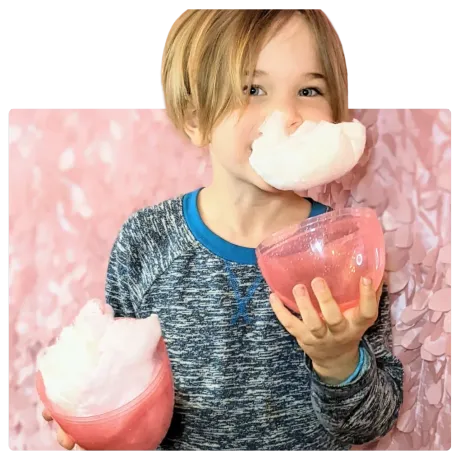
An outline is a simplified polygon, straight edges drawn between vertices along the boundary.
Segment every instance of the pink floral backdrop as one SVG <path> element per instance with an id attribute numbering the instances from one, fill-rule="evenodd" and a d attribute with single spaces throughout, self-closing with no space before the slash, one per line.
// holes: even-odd
<path id="1" fill-rule="evenodd" d="M 35 359 L 39 349 L 49 344 L 62 327 L 70 322 L 79 308 L 91 297 L 103 297 L 106 265 L 112 244 L 123 221 L 135 210 L 206 184 L 210 176 L 209 165 L 204 155 L 175 131 L 162 110 L 14 110 L 10 113 L 9 142 L 10 213 L 9 268 L 10 304 L 9 327 L 10 447 L 15 450 L 58 450 L 53 427 L 43 421 L 34 386 Z M 383 450 L 450 449 L 451 388 L 450 295 L 451 274 L 450 245 L 450 160 L 450 112 L 445 110 L 357 110 L 354 115 L 368 127 L 367 152 L 360 164 L 342 180 L 310 191 L 310 196 L 335 206 L 369 206 L 375 208 L 385 231 L 387 250 L 387 273 L 392 305 L 394 352 L 403 362 L 405 371 L 404 402 L 397 425 L 387 437 L 364 448 Z"/>

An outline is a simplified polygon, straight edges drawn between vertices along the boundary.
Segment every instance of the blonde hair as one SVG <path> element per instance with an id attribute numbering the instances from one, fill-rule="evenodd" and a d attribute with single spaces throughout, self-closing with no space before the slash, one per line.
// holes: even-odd
<path id="1" fill-rule="evenodd" d="M 349 120 L 348 107 L 348 87 L 346 63 L 340 40 L 333 26 L 325 14 L 320 10 L 187 10 L 178 19 L 171 28 L 165 45 L 162 62 L 162 82 L 167 114 L 177 128 L 185 133 L 184 127 L 192 111 L 195 111 L 197 124 L 204 143 L 209 143 L 212 130 L 224 117 L 237 108 L 244 110 L 249 101 L 249 92 L 244 93 L 243 88 L 249 76 L 253 75 L 259 54 L 264 44 L 296 13 L 301 13 L 306 20 L 316 40 L 319 60 L 328 86 L 328 95 L 334 122 Z"/>

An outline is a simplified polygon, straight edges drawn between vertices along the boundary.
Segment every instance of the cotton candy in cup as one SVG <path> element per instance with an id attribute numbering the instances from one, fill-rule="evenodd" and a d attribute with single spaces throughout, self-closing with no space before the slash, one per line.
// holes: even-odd
<path id="1" fill-rule="evenodd" d="M 136 398 L 118 409 L 98 416 L 82 417 L 73 417 L 65 414 L 48 399 L 41 374 L 37 371 L 36 378 L 36 387 L 41 400 L 59 426 L 74 439 L 78 446 L 86 450 L 153 450 L 157 448 L 166 435 L 171 423 L 174 405 L 174 395 L 173 378 L 164 339 L 161 339 L 155 355 L 160 364 L 147 389 Z"/>
<path id="2" fill-rule="evenodd" d="M 36 381 L 39 397 L 57 422 L 82 448 L 89 450 L 146 450 L 155 449 L 165 436 L 171 421 L 174 403 L 174 390 L 172 373 L 168 355 L 157 315 L 142 319 L 115 318 L 112 309 L 98 301 L 91 301 L 83 307 L 71 326 L 63 329 L 55 344 L 39 354 Z"/>
<path id="3" fill-rule="evenodd" d="M 292 290 L 298 284 L 305 284 L 314 306 L 321 315 L 320 307 L 311 287 L 311 283 L 316 276 L 324 278 L 341 310 L 344 311 L 359 304 L 360 292 L 360 277 L 367 277 L 372 280 L 374 288 L 377 289 L 383 278 L 385 264 L 385 252 L 384 235 L 375 211 L 369 208 L 344 208 L 306 219 L 298 225 L 290 226 L 276 233 L 262 242 L 255 250 L 259 267 L 269 287 L 289 309 L 299 313 Z"/>
<path id="4" fill-rule="evenodd" d="M 366 141 L 366 129 L 358 120 L 354 119 L 350 122 L 333 123 L 325 121 L 315 121 L 305 120 L 290 136 L 286 131 L 286 121 L 285 116 L 282 112 L 276 111 L 269 115 L 259 129 L 262 135 L 253 142 L 249 162 L 254 171 L 268 184 L 277 189 L 303 192 L 313 187 L 329 183 L 340 178 L 353 169 L 363 155 Z"/>

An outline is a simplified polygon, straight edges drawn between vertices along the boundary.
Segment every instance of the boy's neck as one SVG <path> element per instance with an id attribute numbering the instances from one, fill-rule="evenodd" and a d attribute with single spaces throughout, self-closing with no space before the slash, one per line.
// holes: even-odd
<path id="1" fill-rule="evenodd" d="M 289 225 L 298 223 L 309 216 L 311 209 L 310 202 L 292 192 L 282 192 L 272 193 L 263 191 L 252 185 L 245 183 L 226 184 L 213 182 L 210 186 L 203 189 L 198 196 L 198 209 L 201 217 L 207 227 L 213 232 L 227 241 L 240 246 L 255 248 L 265 238 Z"/>

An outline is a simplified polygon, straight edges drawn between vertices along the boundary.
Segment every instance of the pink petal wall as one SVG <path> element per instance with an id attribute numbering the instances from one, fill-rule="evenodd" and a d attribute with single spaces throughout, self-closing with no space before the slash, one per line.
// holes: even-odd
<path id="1" fill-rule="evenodd" d="M 122 223 L 134 210 L 206 184 L 210 176 L 209 164 L 204 156 L 175 131 L 162 110 L 15 110 L 10 113 L 10 225 L 9 258 L 10 311 L 9 322 L 10 447 L 15 450 L 33 450 L 58 449 L 53 429 L 43 421 L 34 386 L 35 359 L 39 349 L 49 344 L 62 326 L 69 323 L 80 306 L 91 297 L 103 297 L 105 273 L 110 248 Z M 445 110 L 357 110 L 354 115 L 368 127 L 367 152 L 361 163 L 339 182 L 309 191 L 312 197 L 335 206 L 372 206 L 378 213 L 385 231 L 387 247 L 387 272 L 392 301 L 394 352 L 403 362 L 405 370 L 405 399 L 397 425 L 387 437 L 364 448 L 381 450 L 406 449 L 450 449 L 451 365 L 450 338 L 450 179 L 450 112 Z"/>

